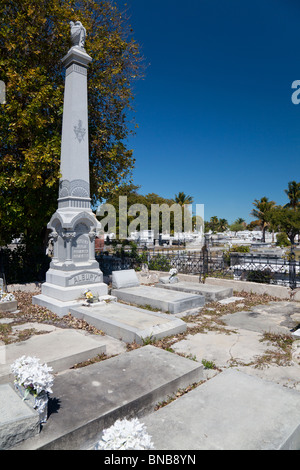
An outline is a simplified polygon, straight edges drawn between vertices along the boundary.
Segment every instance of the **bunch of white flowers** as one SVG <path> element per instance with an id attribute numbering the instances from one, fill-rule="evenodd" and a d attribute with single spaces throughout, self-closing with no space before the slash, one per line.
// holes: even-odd
<path id="1" fill-rule="evenodd" d="M 169 273 L 170 277 L 172 277 L 176 276 L 178 272 L 176 268 L 171 268 L 173 269 L 170 269 Z"/>
<path id="2" fill-rule="evenodd" d="M 0 288 L 0 302 L 2 302 L 15 301 L 15 297 L 14 295 L 10 293 L 7 293 L 3 292 Z"/>
<path id="3" fill-rule="evenodd" d="M 146 430 L 145 425 L 141 423 L 136 417 L 130 421 L 126 419 L 122 420 L 118 420 L 109 428 L 103 431 L 102 439 L 95 445 L 95 450 L 143 450 L 154 449 L 153 444 L 149 435 Z"/>
<path id="4" fill-rule="evenodd" d="M 11 367 L 11 370 L 15 377 L 15 382 L 20 385 L 24 387 L 27 391 L 37 397 L 41 392 L 45 392 L 52 393 L 52 387 L 54 378 L 52 374 L 50 373 L 53 369 L 45 364 L 40 364 L 40 360 L 36 357 L 22 356 L 13 363 Z"/>

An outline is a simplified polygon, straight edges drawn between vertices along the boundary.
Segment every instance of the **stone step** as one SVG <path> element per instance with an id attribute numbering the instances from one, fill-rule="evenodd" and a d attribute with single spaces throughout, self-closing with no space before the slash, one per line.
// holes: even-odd
<path id="1" fill-rule="evenodd" d="M 35 356 L 39 358 L 42 363 L 47 363 L 47 365 L 53 367 L 53 372 L 59 372 L 73 366 L 77 363 L 81 362 L 106 352 L 105 338 L 100 336 L 94 339 L 89 335 L 82 331 L 78 331 L 70 329 L 55 329 L 55 330 L 45 334 L 33 336 L 26 341 L 0 346 L 0 384 L 4 384 L 13 380 L 10 370 L 11 364 L 17 359 L 22 356 Z"/>
<path id="2" fill-rule="evenodd" d="M 139 308 L 115 302 L 104 304 L 92 304 L 88 307 L 72 308 L 70 311 L 71 315 L 85 321 L 89 324 L 101 330 L 110 336 L 128 343 L 136 342 L 138 344 L 143 344 L 146 338 L 159 339 L 184 332 L 187 328 L 187 324 L 183 321 L 171 315 L 154 312 Z"/>
<path id="3" fill-rule="evenodd" d="M 188 282 L 184 281 L 182 282 L 178 281 L 180 282 L 169 284 L 170 283 L 160 282 L 154 286 L 157 287 L 172 290 L 189 293 L 197 295 L 201 295 L 205 297 L 205 302 L 213 302 L 232 297 L 233 293 L 233 288 L 218 286 L 214 285 L 202 284 L 194 282 Z"/>
<path id="4" fill-rule="evenodd" d="M 17 450 L 72 450 L 89 449 L 99 440 L 103 429 L 109 427 L 118 419 L 126 418 L 141 417 L 153 411 L 156 404 L 174 394 L 178 390 L 203 379 L 203 366 L 196 362 L 149 345 L 83 368 L 70 370 L 57 376 L 54 382 L 53 393 L 50 397 L 49 416 L 39 435 L 28 439 L 13 448 Z"/>
<path id="5" fill-rule="evenodd" d="M 144 418 L 143 422 L 152 438 L 155 449 L 161 450 L 300 450 L 300 392 L 235 370 L 226 370 L 175 401 Z"/>

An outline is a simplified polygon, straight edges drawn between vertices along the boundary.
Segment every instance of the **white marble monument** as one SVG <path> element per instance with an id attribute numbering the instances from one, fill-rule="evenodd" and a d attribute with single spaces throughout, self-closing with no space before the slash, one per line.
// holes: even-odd
<path id="1" fill-rule="evenodd" d="M 88 111 L 87 84 L 87 73 L 89 64 L 92 60 L 84 48 L 86 32 L 80 22 L 70 22 L 71 30 L 72 47 L 62 61 L 66 69 L 61 148 L 61 161 L 60 170 L 61 176 L 59 188 L 58 208 L 52 217 L 48 225 L 54 245 L 54 252 L 50 267 L 46 275 L 46 281 L 42 286 L 42 294 L 33 298 L 33 302 L 46 307 L 61 316 L 67 314 L 71 306 L 75 306 L 86 290 L 90 290 L 95 296 L 107 295 L 108 287 L 103 281 L 103 275 L 95 258 L 95 238 L 101 226 L 91 209 L 89 173 Z"/>

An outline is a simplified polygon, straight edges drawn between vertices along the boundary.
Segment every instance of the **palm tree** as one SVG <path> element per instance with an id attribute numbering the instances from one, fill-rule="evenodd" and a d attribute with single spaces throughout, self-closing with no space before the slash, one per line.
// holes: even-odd
<path id="1" fill-rule="evenodd" d="M 182 206 L 192 204 L 193 202 L 193 197 L 185 194 L 184 192 L 179 192 L 176 196 L 175 194 L 175 199 L 174 197 L 176 203 Z"/>
<path id="2" fill-rule="evenodd" d="M 259 200 L 256 199 L 253 204 L 253 205 L 257 208 L 252 210 L 251 215 L 252 216 L 258 219 L 262 232 L 262 241 L 265 242 L 265 233 L 267 228 L 270 224 L 270 217 L 272 213 L 272 211 L 275 207 L 276 203 L 273 201 L 269 201 L 267 197 L 264 197 Z"/>
<path id="3" fill-rule="evenodd" d="M 289 207 L 294 209 L 295 210 L 300 207 L 300 184 L 295 181 L 292 181 L 288 183 L 288 189 L 284 190 L 290 201 L 289 203 L 284 206 L 285 207 Z"/>
<path id="4" fill-rule="evenodd" d="M 217 232 L 219 227 L 219 220 L 217 216 L 212 216 L 210 220 L 209 225 L 210 229 L 214 232 Z"/>
<path id="5" fill-rule="evenodd" d="M 227 220 L 225 219 L 219 219 L 219 230 L 222 232 L 226 231 L 229 225 Z"/>

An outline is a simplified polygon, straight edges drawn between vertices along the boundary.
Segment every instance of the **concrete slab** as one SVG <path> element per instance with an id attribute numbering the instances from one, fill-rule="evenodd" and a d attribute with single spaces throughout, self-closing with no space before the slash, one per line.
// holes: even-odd
<path id="1" fill-rule="evenodd" d="M 90 307 L 72 308 L 70 312 L 72 316 L 83 320 L 101 330 L 108 335 L 127 343 L 135 342 L 138 344 L 143 344 L 146 338 L 159 339 L 184 332 L 187 328 L 187 324 L 183 321 L 170 315 L 148 311 L 144 309 L 113 302 L 108 304 Z"/>
<path id="2" fill-rule="evenodd" d="M 295 450 L 300 450 L 300 393 L 273 383 L 233 370 L 228 370 L 219 374 L 192 391 L 163 408 L 142 419 L 148 430 L 156 450 L 278 450 L 282 449 Z"/>
<path id="3" fill-rule="evenodd" d="M 69 312 L 71 307 L 79 306 L 82 305 L 82 300 L 80 301 L 74 300 L 76 301 L 63 301 L 56 299 L 50 297 L 43 294 L 39 294 L 35 296 L 32 299 L 33 304 L 38 305 L 40 306 L 48 309 L 60 317 L 67 316 Z"/>
<path id="4" fill-rule="evenodd" d="M 18 358 L 25 355 L 38 357 L 42 363 L 47 363 L 47 365 L 53 367 L 54 372 L 58 372 L 73 366 L 79 362 L 85 361 L 106 351 L 104 340 L 102 344 L 83 332 L 70 329 L 57 329 L 46 334 L 34 336 L 23 342 L 19 342 L 6 345 L 0 347 L 0 383 L 5 383 L 13 380 L 10 370 L 11 364 Z"/>
<path id="5" fill-rule="evenodd" d="M 232 314 L 225 315 L 221 317 L 221 320 L 225 322 L 227 326 L 234 328 L 240 328 L 252 331 L 263 333 L 289 334 L 290 330 L 284 324 L 286 317 L 283 311 L 278 314 L 274 315 L 265 313 L 261 313 L 257 311 L 254 310 L 250 311 L 243 311 Z"/>
<path id="6" fill-rule="evenodd" d="M 219 300 L 218 302 L 223 305 L 226 305 L 237 302 L 241 302 L 241 303 L 245 300 L 244 297 L 236 297 L 232 296 L 234 297 L 230 297 Z"/>
<path id="7" fill-rule="evenodd" d="M 170 284 L 177 283 L 179 282 L 179 278 L 176 276 L 173 277 L 171 281 L 170 279 L 170 276 L 164 276 L 159 278 L 159 284 Z"/>
<path id="8" fill-rule="evenodd" d="M 168 289 L 195 294 L 198 295 L 203 295 L 205 298 L 205 302 L 212 302 L 220 300 L 228 297 L 232 297 L 233 293 L 233 289 L 225 287 L 204 284 L 193 282 L 188 282 L 182 281 L 184 282 L 179 282 L 172 284 L 164 283 L 160 283 L 156 284 L 156 287 Z"/>
<path id="9" fill-rule="evenodd" d="M 70 370 L 56 377 L 54 382 L 52 400 L 57 406 L 51 413 L 51 403 L 48 420 L 39 435 L 15 447 L 16 450 L 35 450 L 39 449 L 54 450 L 73 450 L 88 449 L 99 440 L 103 429 L 109 427 L 118 419 L 124 418 L 141 417 L 152 411 L 157 403 L 165 399 L 180 389 L 203 379 L 203 368 L 201 364 L 149 345 L 101 362 L 80 369 Z"/>
<path id="10" fill-rule="evenodd" d="M 299 326 L 300 322 L 300 306 L 299 302 L 293 302 L 279 301 L 277 302 L 270 302 L 267 304 L 254 306 L 248 311 L 242 311 L 227 315 L 222 317 L 222 320 L 229 326 L 257 331 L 262 333 L 266 332 L 270 332 L 282 334 L 293 334 Z"/>
<path id="11" fill-rule="evenodd" d="M 172 347 L 176 353 L 179 353 L 194 357 L 200 362 L 204 359 L 212 362 L 219 368 L 223 369 L 236 364 L 248 364 L 254 362 L 258 356 L 265 354 L 266 350 L 277 349 L 271 347 L 269 343 L 261 341 L 262 335 L 257 332 L 240 329 L 234 334 L 220 334 L 219 332 L 209 331 L 206 333 L 198 333 L 194 335 L 187 335 L 185 339 L 173 344 Z"/>
<path id="12" fill-rule="evenodd" d="M 10 384 L 2 384 L 0 387 L 0 450 L 6 450 L 26 439 L 37 435 L 40 431 L 39 416 L 37 412 L 31 408 L 19 397 Z"/>
<path id="13" fill-rule="evenodd" d="M 13 312 L 17 310 L 18 306 L 18 302 L 16 300 L 12 300 L 14 301 L 2 302 L 0 304 L 0 312 Z"/>
<path id="14" fill-rule="evenodd" d="M 152 308 L 156 308 L 164 312 L 175 314 L 183 312 L 187 310 L 203 306 L 205 301 L 204 296 L 173 290 L 168 290 L 161 288 L 146 286 L 140 286 L 136 287 L 132 287 L 123 289 L 113 289 L 110 294 L 116 296 L 118 299 L 137 306 L 141 305 L 146 306 L 148 305 Z"/>

